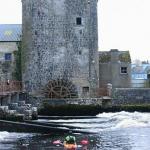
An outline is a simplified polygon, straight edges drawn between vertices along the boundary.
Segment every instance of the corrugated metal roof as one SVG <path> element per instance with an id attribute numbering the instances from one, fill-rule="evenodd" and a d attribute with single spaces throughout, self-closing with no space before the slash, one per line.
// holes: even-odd
<path id="1" fill-rule="evenodd" d="M 0 42 L 5 42 L 10 41 L 14 42 L 12 41 L 20 41 L 21 40 L 22 30 L 22 25 L 20 24 L 0 24 Z"/>

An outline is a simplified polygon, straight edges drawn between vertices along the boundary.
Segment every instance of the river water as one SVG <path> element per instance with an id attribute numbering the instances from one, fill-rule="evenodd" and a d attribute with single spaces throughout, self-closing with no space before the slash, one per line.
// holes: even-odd
<path id="1" fill-rule="evenodd" d="M 94 132 L 98 134 L 95 134 L 92 133 L 88 135 L 82 134 L 75 134 L 77 141 L 78 146 L 77 150 L 150 150 L 150 113 L 142 113 L 136 112 L 132 113 L 124 112 L 120 112 L 116 113 L 107 113 L 97 114 L 97 118 L 85 119 L 81 119 L 59 120 L 45 120 L 48 122 L 54 122 L 60 124 L 75 126 L 79 129 L 85 131 Z M 0 150 L 64 150 L 63 146 L 59 145 L 54 145 L 52 141 L 58 140 L 62 141 L 67 134 L 57 134 L 53 133 L 45 134 L 18 133 L 9 133 L 5 131 L 0 132 Z M 85 138 L 89 140 L 89 144 L 87 147 L 83 147 L 80 143 L 81 140 L 85 139 Z M 42 119 L 38 121 L 43 121 Z"/>

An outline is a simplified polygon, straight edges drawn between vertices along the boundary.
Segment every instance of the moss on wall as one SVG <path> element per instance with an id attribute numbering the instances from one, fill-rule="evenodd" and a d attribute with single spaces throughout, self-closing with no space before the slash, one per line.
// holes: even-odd
<path id="1" fill-rule="evenodd" d="M 10 72 L 11 68 L 11 61 L 7 61 L 3 62 L 1 66 L 2 68 L 2 72 L 5 74 L 9 72 Z"/>
<path id="2" fill-rule="evenodd" d="M 120 63 L 121 62 L 127 62 L 131 63 L 131 59 L 130 54 L 129 52 L 123 52 L 125 53 L 121 53 L 119 56 Z"/>
<path id="3" fill-rule="evenodd" d="M 26 62 L 30 60 L 27 60 L 27 56 L 26 52 L 27 54 L 27 49 L 26 45 L 27 45 L 25 41 L 23 41 L 21 45 L 22 45 L 21 48 L 22 49 L 21 53 L 22 51 L 21 56 L 21 63 L 22 73 L 24 73 L 24 72 L 26 69 L 25 70 L 26 66 Z"/>
<path id="4" fill-rule="evenodd" d="M 13 74 L 13 77 L 15 80 L 22 81 L 22 70 L 21 63 L 21 59 L 22 47 L 21 49 L 22 45 L 22 42 L 17 42 L 17 44 L 18 50 L 13 52 L 15 61 L 15 66 Z"/>
<path id="5" fill-rule="evenodd" d="M 111 57 L 110 53 L 102 53 L 99 58 L 99 62 L 102 63 L 106 63 L 111 61 Z"/>

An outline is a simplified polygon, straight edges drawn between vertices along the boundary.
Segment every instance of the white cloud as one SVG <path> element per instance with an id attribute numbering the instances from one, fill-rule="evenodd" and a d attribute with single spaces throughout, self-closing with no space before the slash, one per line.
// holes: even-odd
<path id="1" fill-rule="evenodd" d="M 22 15 L 21 11 L 22 13 L 21 4 L 21 0 L 0 0 L 0 24 L 14 24 L 21 23 L 22 21 Z"/>
<path id="2" fill-rule="evenodd" d="M 99 38 L 99 50 L 109 50 L 112 48 L 117 48 L 121 50 L 130 50 L 132 58 L 132 60 L 138 58 L 142 60 L 145 59 L 145 60 L 150 59 L 150 20 L 149 18 L 150 14 L 150 10 L 149 8 L 150 4 L 150 0 L 100 0 L 99 3 L 99 29 L 100 33 Z"/>

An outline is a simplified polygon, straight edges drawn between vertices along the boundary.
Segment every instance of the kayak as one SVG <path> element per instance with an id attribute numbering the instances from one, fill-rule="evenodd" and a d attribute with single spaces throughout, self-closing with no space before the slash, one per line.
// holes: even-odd
<path id="1" fill-rule="evenodd" d="M 89 143 L 89 141 L 87 140 L 82 140 L 80 143 L 83 145 L 88 145 Z"/>
<path id="2" fill-rule="evenodd" d="M 68 144 L 64 143 L 64 148 L 68 150 L 76 150 L 77 146 L 77 144 Z"/>

